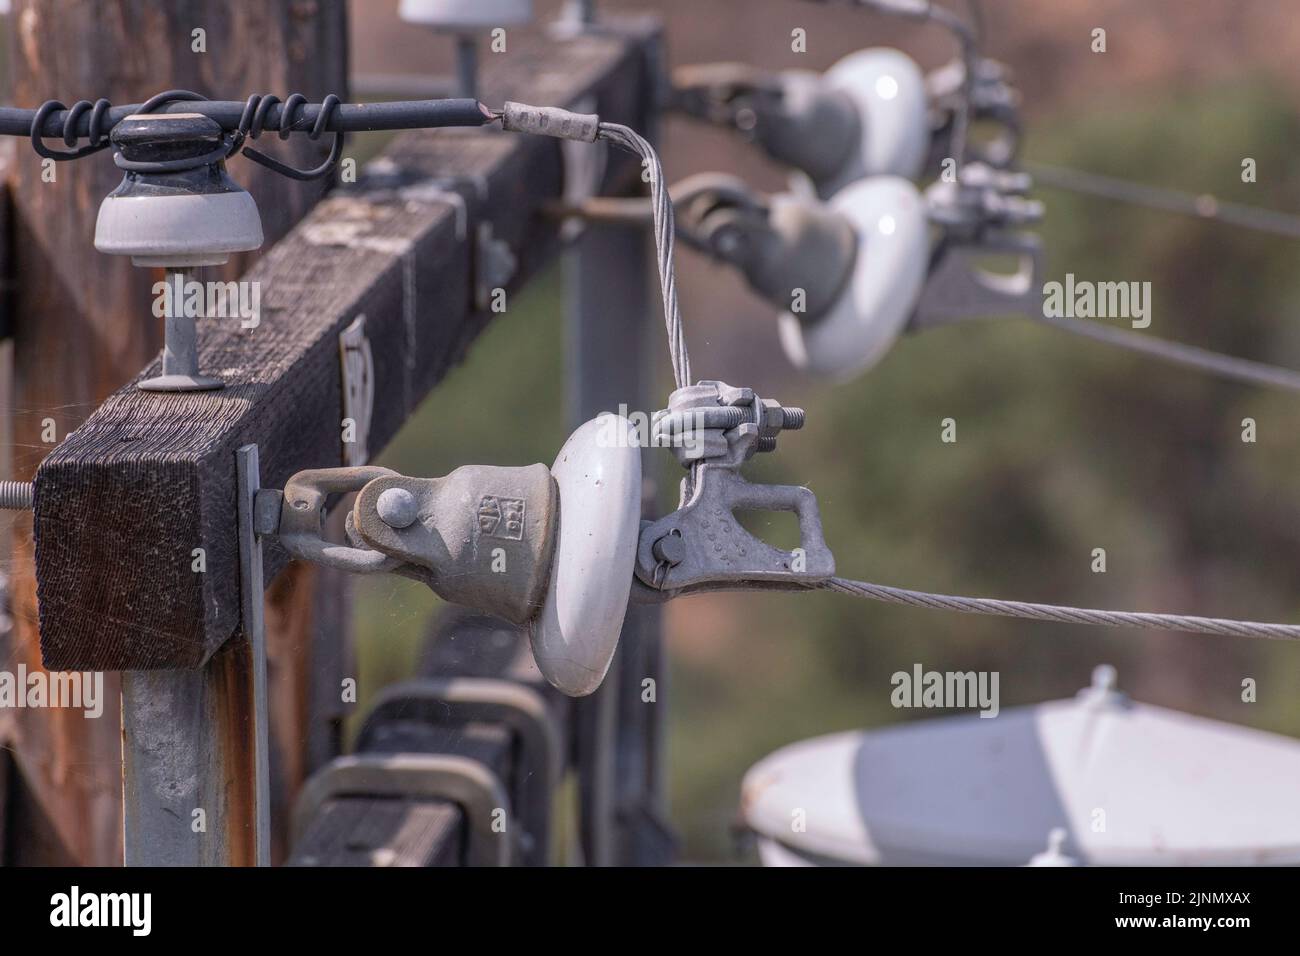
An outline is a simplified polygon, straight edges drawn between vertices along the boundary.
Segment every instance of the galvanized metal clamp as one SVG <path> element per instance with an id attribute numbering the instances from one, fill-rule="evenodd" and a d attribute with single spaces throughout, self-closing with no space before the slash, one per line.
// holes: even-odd
<path id="1" fill-rule="evenodd" d="M 929 218 L 944 231 L 932 255 L 929 276 L 907 329 L 917 331 L 964 320 L 1019 314 L 1031 317 L 1041 316 L 1042 243 L 1038 235 L 1023 228 L 1042 219 L 1042 203 L 1023 198 L 1033 183 L 1028 175 L 1021 172 L 997 170 L 983 163 L 971 163 L 960 170 L 956 182 L 938 181 L 926 191 Z M 1016 259 L 1016 270 L 1004 273 L 989 271 L 983 264 L 991 256 L 1010 256 Z"/>
<path id="2" fill-rule="evenodd" d="M 660 601 L 679 594 L 722 589 L 803 589 L 834 575 L 834 558 L 824 540 L 816 496 L 805 486 L 751 484 L 738 473 L 741 466 L 756 453 L 774 451 L 780 430 L 802 428 L 804 411 L 760 398 L 749 388 L 735 388 L 721 382 L 706 381 L 674 391 L 667 409 L 655 415 L 656 442 L 668 445 L 691 473 L 682 483 L 681 505 L 676 511 L 656 521 L 643 523 L 636 554 L 634 600 Z M 747 531 L 736 519 L 736 510 L 794 512 L 799 519 L 800 547 L 788 551 L 776 548 Z"/>

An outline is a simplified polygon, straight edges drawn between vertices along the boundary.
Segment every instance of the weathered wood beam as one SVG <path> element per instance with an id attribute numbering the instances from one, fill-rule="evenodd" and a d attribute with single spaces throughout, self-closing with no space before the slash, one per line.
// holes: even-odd
<path id="1" fill-rule="evenodd" d="M 558 230 L 538 213 L 542 204 L 561 195 L 563 172 L 557 141 L 484 131 L 418 131 L 399 136 L 384 153 L 384 178 L 325 200 L 244 277 L 261 284 L 262 318 L 257 329 L 241 329 L 237 320 L 206 320 L 200 330 L 201 367 L 221 373 L 228 386 L 217 392 L 168 395 L 122 387 L 46 459 L 36 477 L 35 526 L 43 659 L 51 669 L 112 669 L 197 668 L 233 634 L 238 620 L 238 556 L 234 516 L 234 449 L 254 441 L 261 450 L 263 486 L 278 486 L 297 470 L 342 463 L 338 334 L 361 313 L 374 355 L 375 400 L 368 445 L 372 456 L 391 438 L 420 400 L 462 354 L 489 317 L 473 310 L 474 238 L 484 223 L 515 252 L 520 267 L 506 289 L 514 289 L 556 250 Z M 511 33 L 509 56 L 487 57 L 483 87 L 489 104 L 509 98 L 597 110 L 608 119 L 639 126 L 650 101 L 652 28 L 636 32 L 557 39 Z M 612 152 L 606 184 L 629 181 L 637 166 Z M 272 548 L 267 556 L 268 577 L 284 566 L 286 555 Z M 206 552 L 206 573 L 191 571 L 195 547 Z"/>

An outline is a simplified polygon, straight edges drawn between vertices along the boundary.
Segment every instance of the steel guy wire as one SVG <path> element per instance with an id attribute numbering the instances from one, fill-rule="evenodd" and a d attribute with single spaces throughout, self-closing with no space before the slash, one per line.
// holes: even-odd
<path id="1" fill-rule="evenodd" d="M 1239 382 L 1300 392 L 1300 371 L 1233 356 L 1187 344 L 1145 335 L 1125 329 L 1106 326 L 1092 321 L 1062 317 L 1045 316 L 1035 320 L 1070 333 L 1148 356 L 1161 361 Z"/>
<path id="2" fill-rule="evenodd" d="M 1196 195 L 1177 190 L 1137 183 L 1127 180 L 1069 168 L 1038 163 L 1025 163 L 1024 167 L 1034 178 L 1035 184 L 1057 189 L 1111 200 L 1294 239 L 1300 239 L 1300 217 L 1273 210 L 1220 200 L 1211 194 Z"/>
<path id="3" fill-rule="evenodd" d="M 898 605 L 975 614 L 1010 617 L 1075 624 L 1179 631 L 1217 635 L 1285 640 L 1300 640 L 1300 626 L 1172 614 L 1102 610 L 986 598 L 945 595 L 840 578 L 832 578 L 820 584 L 821 589 L 856 597 Z"/>
<path id="4" fill-rule="evenodd" d="M 648 141 L 628 127 L 618 124 L 601 122 L 598 127 L 598 136 L 640 156 L 650 177 L 650 183 L 657 265 L 661 284 L 661 295 L 675 385 L 679 389 L 693 384 L 689 356 L 675 283 L 675 211 L 658 153 Z M 680 499 L 682 505 L 692 497 L 698 481 L 700 462 L 692 463 L 682 484 Z"/>
<path id="5" fill-rule="evenodd" d="M 690 362 L 676 289 L 674 261 L 675 237 L 674 207 L 667 188 L 661 161 L 654 147 L 635 131 L 620 124 L 600 122 L 599 137 L 640 156 L 649 175 L 657 261 L 669 347 L 676 387 L 681 388 L 692 384 Z"/>

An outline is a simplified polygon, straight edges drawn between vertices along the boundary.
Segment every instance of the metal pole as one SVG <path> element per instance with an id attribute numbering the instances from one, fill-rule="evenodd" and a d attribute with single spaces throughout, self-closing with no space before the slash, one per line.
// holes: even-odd
<path id="1" fill-rule="evenodd" d="M 248 745 L 251 659 L 247 643 L 233 638 L 200 670 L 129 671 L 122 674 L 123 823 L 124 861 L 127 866 L 215 866 L 254 865 L 257 861 L 255 760 Z"/>
<path id="2" fill-rule="evenodd" d="M 477 99 L 478 75 L 478 58 L 477 39 L 474 34 L 461 33 L 456 35 L 457 96 L 468 99 Z"/>
<path id="3" fill-rule="evenodd" d="M 659 753 L 662 743 L 664 691 L 660 657 L 659 613 L 656 608 L 633 604 L 627 611 L 618 653 L 606 681 L 592 696 L 575 701 L 582 842 L 589 865 L 653 865 L 668 862 L 670 843 L 661 837 L 662 798 Z M 657 326 L 650 320 L 649 237 L 642 227 L 590 225 L 565 256 L 563 263 L 566 301 L 570 422 L 575 425 L 603 411 L 618 411 L 620 404 L 649 413 L 655 406 L 652 362 L 645 357 L 659 354 L 651 340 Z M 642 701 L 644 679 L 654 680 L 655 702 Z M 647 453 L 643 458 L 648 467 L 655 460 Z"/>
<path id="4" fill-rule="evenodd" d="M 561 20 L 588 27 L 596 22 L 596 5 L 595 0 L 568 0 L 561 14 Z"/>

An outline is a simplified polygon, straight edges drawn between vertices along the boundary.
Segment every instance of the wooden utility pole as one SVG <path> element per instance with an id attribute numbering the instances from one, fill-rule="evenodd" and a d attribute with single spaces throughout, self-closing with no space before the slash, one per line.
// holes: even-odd
<path id="1" fill-rule="evenodd" d="M 127 0 L 102 4 L 73 0 L 15 0 L 10 22 L 13 105 L 33 107 L 48 99 L 107 98 L 118 104 L 140 102 L 163 89 L 180 88 L 223 99 L 241 99 L 252 93 L 302 93 L 315 102 L 331 91 L 346 98 L 347 37 L 345 0 Z M 122 179 L 108 152 L 53 168 L 53 181 L 34 151 L 20 146 L 12 169 L 14 297 L 13 453 L 14 478 L 31 480 L 40 462 L 109 395 L 154 359 L 162 344 L 163 323 L 152 315 L 150 286 L 161 276 L 92 248 L 98 204 Z M 12 748 L 12 761 L 0 859 L 12 863 L 117 864 L 122 860 L 121 731 L 117 675 L 107 674 L 103 716 L 87 720 L 80 710 L 29 709 L 0 712 L 0 746 Z M 331 645 L 323 631 L 340 626 L 346 615 L 321 603 L 337 600 L 343 583 L 297 565 L 269 592 L 267 616 L 273 700 L 283 702 L 272 718 L 282 807 L 310 767 L 307 686 L 310 649 Z M 12 590 L 13 636 L 0 650 L 0 669 L 41 669 L 30 515 L 20 515 L 14 525 Z M 292 182 L 246 160 L 234 160 L 229 171 L 258 201 L 267 246 L 284 234 L 320 197 L 324 184 Z M 329 143 L 297 137 L 287 143 L 269 139 L 267 149 L 299 166 L 319 164 Z M 233 257 L 221 278 L 238 278 L 256 253 Z M 128 536 L 110 542 L 123 565 L 132 562 L 132 542 Z M 87 564 L 83 572 L 92 578 L 108 569 Z M 132 607 L 116 607 L 112 613 L 130 616 Z"/>

